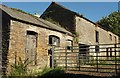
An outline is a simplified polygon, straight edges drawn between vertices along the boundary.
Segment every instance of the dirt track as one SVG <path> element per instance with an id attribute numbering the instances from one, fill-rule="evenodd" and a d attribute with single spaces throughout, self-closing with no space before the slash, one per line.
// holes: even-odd
<path id="1" fill-rule="evenodd" d="M 73 71 L 66 71 L 66 73 L 72 76 L 75 76 L 73 77 L 69 77 L 72 78 L 120 78 L 120 74 L 119 76 L 115 76 L 115 74 L 111 73 L 101 73 L 91 72 L 87 72 Z"/>

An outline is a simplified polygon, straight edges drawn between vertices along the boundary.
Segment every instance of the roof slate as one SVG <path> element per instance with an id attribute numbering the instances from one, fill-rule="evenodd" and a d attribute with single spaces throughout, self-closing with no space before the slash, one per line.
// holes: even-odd
<path id="1" fill-rule="evenodd" d="M 44 12 L 41 16 L 41 18 L 43 14 L 44 16 L 44 14 L 47 10 L 48 8 L 54 5 L 56 5 L 62 8 L 63 9 L 64 9 L 72 13 L 73 14 L 78 16 L 82 18 L 95 25 L 96 26 L 97 26 L 101 28 L 106 31 L 111 31 L 98 24 L 92 21 L 85 17 L 80 14 L 68 9 L 68 8 L 65 7 L 55 2 L 52 2 L 49 6 Z"/>
<path id="2" fill-rule="evenodd" d="M 96 25 L 96 23 L 95 23 L 82 15 L 71 10 L 61 5 L 56 2 L 52 2 L 49 6 L 49 7 L 55 4 L 56 5 L 72 13 L 75 15 L 76 15 L 92 23 Z M 47 9 L 46 8 L 46 10 L 47 10 Z M 43 14 L 44 14 L 44 13 L 43 12 Z"/>
<path id="3" fill-rule="evenodd" d="M 67 33 L 71 35 L 72 35 L 72 33 L 63 28 L 52 23 L 37 17 L 29 15 L 30 14 L 23 13 L 19 11 L 15 10 L 12 9 L 4 5 L 1 5 L 0 3 L 0 9 L 7 13 L 9 15 L 13 18 L 24 21 L 30 23 L 38 25 L 42 27 L 43 27 L 54 30 L 65 33 Z"/>

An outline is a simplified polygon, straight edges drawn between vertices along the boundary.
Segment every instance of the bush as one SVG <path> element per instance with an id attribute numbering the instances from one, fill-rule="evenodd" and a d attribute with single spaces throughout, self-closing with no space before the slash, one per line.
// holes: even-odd
<path id="1" fill-rule="evenodd" d="M 27 66 L 32 62 L 27 61 L 29 60 L 27 59 L 24 61 L 23 62 L 19 56 L 19 60 L 16 64 L 12 65 L 12 71 L 10 72 L 10 76 L 27 76 L 28 75 L 27 68 Z"/>
<path id="2" fill-rule="evenodd" d="M 59 67 L 53 68 L 48 68 L 46 65 L 43 69 L 39 69 L 34 71 L 32 70 L 33 71 L 28 71 L 27 65 L 28 66 L 31 62 L 30 63 L 28 59 L 27 59 L 24 61 L 20 60 L 22 59 L 20 57 L 19 60 L 16 64 L 12 65 L 12 71 L 10 73 L 10 78 L 16 78 L 21 77 L 19 78 L 24 78 L 28 77 L 29 78 L 33 78 L 37 77 L 40 78 L 38 77 L 49 78 L 47 77 L 51 78 L 55 78 L 58 77 L 62 78 L 64 75 L 64 70 L 63 69 Z"/>
<path id="3" fill-rule="evenodd" d="M 42 70 L 43 71 L 39 73 L 38 77 L 46 78 L 50 77 L 48 78 L 56 78 L 56 77 L 60 78 L 64 77 L 64 73 L 65 73 L 63 69 L 59 67 L 53 68 L 47 68 L 47 66 Z"/>

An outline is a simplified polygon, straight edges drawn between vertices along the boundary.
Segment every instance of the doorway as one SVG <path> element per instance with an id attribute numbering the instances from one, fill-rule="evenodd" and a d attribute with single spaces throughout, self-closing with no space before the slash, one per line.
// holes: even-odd
<path id="1" fill-rule="evenodd" d="M 91 46 L 84 44 L 79 44 L 79 57 L 81 58 L 79 58 L 82 62 L 84 64 L 88 62 L 89 60 L 89 56 L 88 58 L 89 52 L 89 47 Z"/>
<path id="2" fill-rule="evenodd" d="M 36 65 L 37 63 L 37 51 L 36 53 L 37 49 L 37 33 L 32 31 L 27 31 L 27 35 L 26 44 L 26 52 L 25 56 L 26 54 L 26 59 L 27 59 L 31 62 L 32 62 L 33 65 Z"/>

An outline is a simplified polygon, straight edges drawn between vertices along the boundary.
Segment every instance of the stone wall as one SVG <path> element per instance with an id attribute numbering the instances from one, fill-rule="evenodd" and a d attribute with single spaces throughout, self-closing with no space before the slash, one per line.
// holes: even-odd
<path id="1" fill-rule="evenodd" d="M 73 18 L 74 20 L 74 13 L 69 10 L 68 10 L 65 8 L 64 8 L 60 5 L 54 2 L 51 3 L 51 4 L 41 16 L 41 18 L 46 19 L 51 22 L 55 22 L 54 21 L 59 24 L 60 24 L 61 27 L 63 27 L 69 31 L 73 33 L 75 32 L 75 24 Z M 52 19 L 53 21 L 48 20 L 48 19 Z"/>
<path id="2" fill-rule="evenodd" d="M 0 37 L 3 37 L 1 38 L 2 40 L 2 52 L 1 50 L 2 54 L 2 72 L 5 74 L 8 61 L 7 57 L 8 55 L 9 43 L 10 35 L 9 37 L 10 31 L 9 32 L 10 28 L 10 16 L 6 13 L 3 11 L 2 12 L 2 32 Z"/>
<path id="3" fill-rule="evenodd" d="M 100 32 L 99 33 L 99 44 L 106 44 L 115 43 L 115 38 L 115 36 L 117 41 L 116 42 L 117 44 L 119 41 L 119 37 L 116 35 L 110 32 L 103 29 L 88 21 L 78 16 L 76 16 L 75 20 L 76 18 L 76 31 L 79 35 L 79 43 L 87 44 L 91 45 L 90 44 L 94 45 L 92 44 L 96 44 L 96 38 L 95 35 L 96 37 L 95 32 L 96 31 Z M 112 39 L 110 39 L 110 33 L 112 35 Z"/>
<path id="4" fill-rule="evenodd" d="M 104 44 L 108 44 L 119 43 L 119 37 L 111 32 L 109 31 L 107 31 L 103 29 L 88 21 L 78 16 L 76 16 L 75 20 L 76 18 L 76 31 L 78 35 L 79 33 L 79 43 L 82 44 L 91 45 Z M 101 49 L 98 51 L 106 51 L 107 48 L 111 49 L 110 48 L 115 46 L 113 45 L 102 45 L 104 46 L 100 46 L 100 48 L 104 48 L 106 49 Z M 92 52 L 94 53 L 90 53 L 90 55 L 95 56 L 96 56 L 95 49 L 95 46 L 91 46 L 90 48 L 94 48 L 94 49 L 89 50 Z M 96 42 L 96 31 L 100 32 L 99 33 L 99 42 Z M 101 56 L 107 56 L 106 53 L 107 52 L 99 52 L 98 55 Z M 114 55 L 114 54 L 115 53 L 111 54 Z M 116 36 L 116 41 L 115 39 Z M 117 54 L 118 56 L 118 53 Z"/>
<path id="5" fill-rule="evenodd" d="M 29 29 L 29 31 L 33 31 L 37 33 L 38 33 L 37 44 L 37 66 L 32 66 L 35 68 L 42 68 L 47 65 L 49 66 L 49 60 L 48 49 L 49 43 L 48 45 L 49 38 L 48 40 L 49 36 L 50 35 L 54 35 L 59 37 L 60 39 L 60 46 L 65 46 L 67 45 L 66 42 L 67 39 L 72 39 L 70 40 L 74 39 L 70 36 L 66 34 L 65 34 L 55 31 L 44 28 L 43 28 L 36 26 L 24 23 L 17 21 L 11 20 L 10 32 L 10 36 L 9 51 L 8 56 L 9 62 L 9 66 L 15 63 L 15 58 L 17 55 L 17 61 L 20 56 L 23 59 L 21 60 L 25 60 L 25 56 L 26 40 L 26 34 Z"/>

